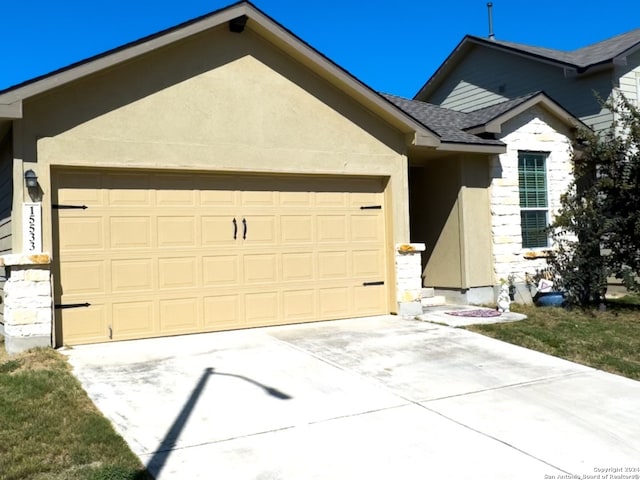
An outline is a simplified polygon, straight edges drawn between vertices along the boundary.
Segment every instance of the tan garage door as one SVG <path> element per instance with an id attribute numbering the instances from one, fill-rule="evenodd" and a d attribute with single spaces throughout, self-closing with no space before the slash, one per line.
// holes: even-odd
<path id="1" fill-rule="evenodd" d="M 58 336 L 66 345 L 169 335 L 383 314 L 389 311 L 387 301 L 383 183 L 382 179 L 263 176 L 236 176 L 83 170 L 62 170 L 54 172 L 53 215 L 57 254 L 56 304 Z"/>

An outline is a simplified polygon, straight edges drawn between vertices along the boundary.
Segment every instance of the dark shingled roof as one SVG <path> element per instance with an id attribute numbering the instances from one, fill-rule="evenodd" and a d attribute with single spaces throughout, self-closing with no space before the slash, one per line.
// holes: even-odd
<path id="1" fill-rule="evenodd" d="M 468 114 L 444 108 L 428 103 L 387 94 L 380 94 L 385 98 L 428 128 L 432 130 L 445 142 L 486 145 L 504 145 L 502 141 L 490 139 L 484 139 L 472 134 L 468 133 L 463 130 L 466 118 Z"/>
<path id="2" fill-rule="evenodd" d="M 534 92 L 523 96 L 471 112 L 465 113 L 444 108 L 428 103 L 416 100 L 412 100 L 388 94 L 381 95 L 418 121 L 438 134 L 444 142 L 466 143 L 471 144 L 504 145 L 500 140 L 481 138 L 464 130 L 483 125 L 543 92 Z"/>
<path id="3" fill-rule="evenodd" d="M 540 47 L 525 45 L 517 43 L 498 40 L 492 41 L 484 38 L 473 36 L 469 36 L 471 39 L 482 42 L 502 46 L 514 50 L 555 61 L 563 63 L 582 69 L 586 69 L 592 66 L 609 61 L 618 56 L 624 54 L 635 47 L 640 46 L 640 29 L 636 29 L 631 31 L 572 51 L 564 51 Z"/>
<path id="4" fill-rule="evenodd" d="M 467 129 L 483 125 L 516 107 L 542 92 L 537 91 L 487 107 L 470 112 L 465 114 L 465 119 L 461 128 Z"/>

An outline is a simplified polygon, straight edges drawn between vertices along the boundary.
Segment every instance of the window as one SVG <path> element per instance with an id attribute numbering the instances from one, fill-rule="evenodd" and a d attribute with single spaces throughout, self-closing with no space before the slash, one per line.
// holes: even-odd
<path id="1" fill-rule="evenodd" d="M 548 237 L 545 230 L 548 225 L 548 200 L 546 174 L 546 159 L 548 154 L 536 152 L 519 152 L 518 163 L 519 192 L 521 215 L 522 244 L 524 248 L 542 248 L 548 246 Z"/>

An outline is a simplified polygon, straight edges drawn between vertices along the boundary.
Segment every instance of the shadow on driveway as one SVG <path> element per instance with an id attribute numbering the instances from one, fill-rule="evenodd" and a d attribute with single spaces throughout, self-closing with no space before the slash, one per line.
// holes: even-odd
<path id="1" fill-rule="evenodd" d="M 209 379 L 213 375 L 218 375 L 238 378 L 263 389 L 267 394 L 281 400 L 289 400 L 293 398 L 287 394 L 273 387 L 268 386 L 242 375 L 238 375 L 230 373 L 218 372 L 213 368 L 209 367 L 203 371 L 198 382 L 180 412 L 160 443 L 159 447 L 150 459 L 146 467 L 155 477 L 159 476 L 171 453 L 175 447 L 177 442 Z"/>

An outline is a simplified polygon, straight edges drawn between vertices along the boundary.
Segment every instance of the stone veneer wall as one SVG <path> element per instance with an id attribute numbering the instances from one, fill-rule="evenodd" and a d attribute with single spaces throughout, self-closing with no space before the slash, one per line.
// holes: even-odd
<path id="1" fill-rule="evenodd" d="M 396 283 L 396 293 L 398 305 L 398 313 L 402 316 L 413 316 L 422 314 L 422 270 L 421 257 L 422 253 L 426 248 L 425 244 L 419 243 L 412 243 L 408 244 L 397 244 L 395 251 Z"/>
<path id="2" fill-rule="evenodd" d="M 515 276 L 516 283 L 524 282 L 525 272 L 532 273 L 547 266 L 544 257 L 526 259 L 525 253 L 538 254 L 543 252 L 522 248 L 520 217 L 518 170 L 518 151 L 549 152 L 546 164 L 550 222 L 560 206 L 560 195 L 566 191 L 572 177 L 572 167 L 571 163 L 572 151 L 570 132 L 566 126 L 540 108 L 535 106 L 504 124 L 502 128 L 503 134 L 500 139 L 507 144 L 507 152 L 492 159 L 491 172 L 492 183 L 490 193 L 492 225 L 494 268 L 497 283 L 511 275 Z"/>
<path id="3" fill-rule="evenodd" d="M 52 288 L 49 256 L 45 254 L 37 255 L 27 255 L 11 254 L 0 257 L 0 264 L 8 270 L 8 278 L 4 286 L 4 324 L 5 346 L 8 353 L 13 354 L 35 347 L 52 346 Z"/>

